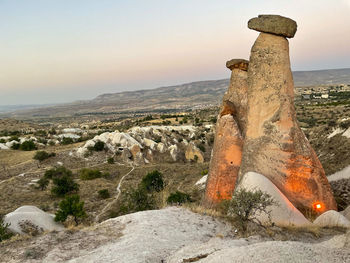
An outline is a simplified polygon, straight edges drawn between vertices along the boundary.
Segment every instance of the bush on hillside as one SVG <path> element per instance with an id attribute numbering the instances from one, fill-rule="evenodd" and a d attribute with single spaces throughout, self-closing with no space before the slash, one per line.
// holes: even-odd
<path id="1" fill-rule="evenodd" d="M 162 174 L 159 171 L 155 170 L 146 175 L 142 180 L 140 186 L 149 192 L 153 192 L 154 191 L 159 192 L 163 190 L 164 188 L 164 183 Z"/>
<path id="2" fill-rule="evenodd" d="M 115 161 L 113 157 L 109 157 L 107 160 L 107 163 L 110 164 L 114 164 L 115 162 Z"/>
<path id="3" fill-rule="evenodd" d="M 109 198 L 110 197 L 110 193 L 109 193 L 108 189 L 102 189 L 98 191 L 98 194 L 100 198 L 105 199 Z"/>
<path id="4" fill-rule="evenodd" d="M 59 167 L 52 168 L 46 171 L 44 175 L 47 179 L 51 179 L 57 177 L 69 176 L 70 178 L 72 175 L 72 171 L 68 169 L 63 166 L 59 166 Z"/>
<path id="5" fill-rule="evenodd" d="M 59 209 L 55 214 L 55 221 L 58 222 L 64 222 L 69 217 L 67 216 L 72 216 L 74 220 L 76 225 L 78 225 L 80 220 L 86 217 L 86 213 L 84 209 L 84 202 L 79 200 L 81 199 L 79 195 L 71 195 L 73 196 L 68 196 L 63 200 L 59 203 Z"/>
<path id="6" fill-rule="evenodd" d="M 43 177 L 41 178 L 37 181 L 38 187 L 41 191 L 42 189 L 42 191 L 46 189 L 49 183 L 49 179 L 45 178 L 47 177 Z"/>
<path id="7" fill-rule="evenodd" d="M 136 189 L 131 189 L 126 192 L 123 199 L 123 202 L 119 210 L 119 215 L 123 215 L 126 214 L 140 211 L 156 209 L 157 208 L 155 198 L 143 188 L 138 188 Z"/>
<path id="8" fill-rule="evenodd" d="M 62 146 L 63 145 L 67 145 L 75 143 L 74 142 L 74 140 L 72 138 L 68 137 L 63 137 L 61 141 Z"/>
<path id="9" fill-rule="evenodd" d="M 21 144 L 19 143 L 13 143 L 11 147 L 11 149 L 15 150 L 19 150 Z"/>
<path id="10" fill-rule="evenodd" d="M 97 178 L 101 178 L 103 176 L 101 172 L 99 170 L 95 169 L 84 168 L 79 171 L 79 173 L 80 179 L 85 180 L 92 180 Z"/>
<path id="11" fill-rule="evenodd" d="M 171 193 L 169 197 L 167 199 L 167 203 L 170 204 L 176 205 L 180 205 L 184 203 L 190 202 L 192 201 L 190 196 L 189 194 L 178 191 L 174 192 L 176 193 Z"/>
<path id="12" fill-rule="evenodd" d="M 79 186 L 70 176 L 64 175 L 65 176 L 58 177 L 54 177 L 53 180 L 54 187 L 51 189 L 52 194 L 53 194 L 60 197 L 64 196 L 69 193 L 76 192 L 79 190 Z"/>
<path id="13" fill-rule="evenodd" d="M 35 144 L 32 140 L 28 141 L 24 141 L 21 145 L 20 143 L 19 149 L 23 151 L 29 151 L 36 150 L 37 148 Z"/>
<path id="14" fill-rule="evenodd" d="M 0 242 L 5 241 L 3 240 L 9 239 L 13 234 L 9 231 L 8 227 L 9 229 L 10 224 L 6 223 L 4 223 L 3 218 L 2 214 L 1 216 L 0 214 Z"/>
<path id="15" fill-rule="evenodd" d="M 37 160 L 41 162 L 47 159 L 56 155 L 55 153 L 51 153 L 49 154 L 48 152 L 44 151 L 37 151 L 33 158 L 33 159 Z"/>
<path id="16" fill-rule="evenodd" d="M 249 222 L 253 222 L 261 225 L 260 221 L 258 220 L 257 215 L 266 214 L 270 219 L 270 211 L 266 208 L 272 205 L 277 204 L 274 200 L 269 194 L 264 192 L 260 190 L 256 190 L 252 191 L 242 188 L 235 191 L 231 200 L 223 201 L 222 204 L 225 214 L 230 217 L 233 217 L 238 225 L 244 232 L 247 230 L 247 226 Z"/>
<path id="17" fill-rule="evenodd" d="M 93 150 L 96 151 L 103 151 L 105 147 L 105 143 L 99 140 L 98 140 L 93 147 Z"/>

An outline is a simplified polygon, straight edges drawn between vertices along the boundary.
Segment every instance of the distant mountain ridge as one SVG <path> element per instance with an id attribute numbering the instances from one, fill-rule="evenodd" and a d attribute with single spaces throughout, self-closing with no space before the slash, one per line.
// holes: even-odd
<path id="1" fill-rule="evenodd" d="M 116 114 L 126 112 L 145 112 L 173 110 L 183 110 L 195 107 L 203 107 L 209 105 L 218 105 L 229 84 L 229 79 L 222 79 L 220 80 L 211 80 L 194 82 L 171 86 L 145 90 L 130 91 L 115 93 L 102 94 L 91 100 L 84 101 L 80 101 L 52 106 L 32 109 L 18 110 L 12 113 L 2 114 L 4 116 L 22 119 L 31 118 L 40 118 L 61 117 L 106 114 Z M 350 68 L 345 69 L 318 70 L 314 71 L 299 71 L 293 72 L 295 87 L 306 86 L 342 84 L 350 84 Z"/>

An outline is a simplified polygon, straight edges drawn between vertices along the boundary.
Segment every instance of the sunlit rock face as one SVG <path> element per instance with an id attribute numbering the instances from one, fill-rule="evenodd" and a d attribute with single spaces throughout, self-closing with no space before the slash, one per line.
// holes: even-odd
<path id="1" fill-rule="evenodd" d="M 337 210 L 336 205 L 331 188 L 324 172 L 323 168 L 314 151 L 298 125 L 294 105 L 294 86 L 289 57 L 289 43 L 286 37 L 293 37 L 297 28 L 296 22 L 288 18 L 271 15 L 264 15 L 253 19 L 249 23 L 249 28 L 262 32 L 252 47 L 249 65 L 248 61 L 237 59 L 227 62 L 227 67 L 232 70 L 230 86 L 227 92 L 224 96 L 220 114 L 217 122 L 215 139 L 206 190 L 205 199 L 212 203 L 231 198 L 236 186 L 243 175 L 249 172 L 255 172 L 265 176 L 285 195 L 294 206 L 304 212 L 311 210 L 321 213 L 328 210 Z"/>
<path id="2" fill-rule="evenodd" d="M 245 129 L 245 120 L 247 97 L 246 99 L 247 83 L 247 75 L 248 61 L 240 59 L 235 59 L 227 62 L 227 67 L 232 70 L 230 85 L 228 90 L 224 96 L 220 114 L 219 114 L 216 126 L 215 142 L 213 148 L 213 153 L 210 164 L 209 173 L 206 189 L 205 197 L 207 203 L 216 203 L 222 200 L 231 199 L 236 184 L 242 157 L 243 138 L 242 133 Z"/>
<path id="3" fill-rule="evenodd" d="M 251 51 L 250 62 L 248 72 L 248 87 L 247 126 L 240 175 L 253 171 L 264 175 L 271 180 L 292 203 L 299 209 L 313 209 L 316 202 L 321 204 L 319 213 L 330 209 L 336 210 L 336 204 L 329 184 L 319 160 L 297 123 L 294 105 L 294 87 L 292 73 L 290 68 L 289 49 L 289 42 L 285 37 L 261 32 Z"/>

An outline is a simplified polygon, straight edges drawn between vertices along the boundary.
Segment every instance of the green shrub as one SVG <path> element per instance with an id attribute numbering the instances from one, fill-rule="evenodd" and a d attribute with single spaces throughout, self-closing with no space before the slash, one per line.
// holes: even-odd
<path id="1" fill-rule="evenodd" d="M 18 150 L 19 149 L 21 144 L 19 143 L 13 143 L 11 147 L 11 149 L 16 150 Z"/>
<path id="2" fill-rule="evenodd" d="M 96 151 L 103 151 L 105 147 L 105 143 L 99 140 L 98 140 L 93 147 L 93 150 Z"/>
<path id="3" fill-rule="evenodd" d="M 197 148 L 203 152 L 207 151 L 206 150 L 204 145 L 202 144 L 197 144 L 197 146 L 196 144 Z"/>
<path id="4" fill-rule="evenodd" d="M 227 216 L 234 218 L 236 222 L 239 226 L 244 232 L 247 230 L 247 226 L 249 222 L 253 222 L 262 225 L 257 218 L 257 215 L 266 214 L 270 218 L 270 212 L 266 207 L 273 205 L 277 205 L 273 198 L 267 193 L 260 190 L 256 190 L 252 191 L 242 188 L 235 191 L 231 200 L 221 202 L 223 206 L 225 212 Z"/>
<path id="5" fill-rule="evenodd" d="M 167 200 L 167 203 L 172 204 L 174 204 L 179 205 L 187 202 L 191 202 L 192 201 L 190 195 L 179 191 L 174 192 L 176 193 L 171 193 Z"/>
<path id="6" fill-rule="evenodd" d="M 49 154 L 48 152 L 44 151 L 37 151 L 33 158 L 33 159 L 37 160 L 41 162 L 51 157 L 56 156 L 56 154 L 55 153 L 51 153 Z"/>
<path id="7" fill-rule="evenodd" d="M 85 180 L 92 180 L 97 178 L 101 178 L 102 177 L 102 173 L 99 170 L 95 169 L 84 168 L 79 171 L 79 173 L 80 179 Z"/>
<path id="8" fill-rule="evenodd" d="M 140 211 L 156 209 L 156 202 L 153 196 L 149 193 L 143 188 L 139 188 L 135 189 L 131 189 L 126 192 L 122 201 L 124 201 L 119 209 L 119 211 L 118 215 L 122 215 L 126 214 Z"/>
<path id="9" fill-rule="evenodd" d="M 68 137 L 63 137 L 61 141 L 61 144 L 64 145 L 73 144 L 74 142 L 74 140 L 72 138 Z"/>
<path id="10" fill-rule="evenodd" d="M 6 140 L 4 139 L 0 139 L 0 143 L 6 143 Z"/>
<path id="11" fill-rule="evenodd" d="M 208 174 L 208 170 L 206 169 L 202 171 L 201 174 L 203 176 L 207 175 Z"/>
<path id="12" fill-rule="evenodd" d="M 60 197 L 64 196 L 69 193 L 76 192 L 79 190 L 79 186 L 70 176 L 64 175 L 65 176 L 58 177 L 54 177 L 53 180 L 54 187 L 51 189 L 52 194 L 53 194 Z"/>
<path id="13" fill-rule="evenodd" d="M 10 141 L 15 141 L 20 142 L 20 140 L 18 136 L 16 135 L 12 136 L 11 136 L 9 140 Z"/>
<path id="14" fill-rule="evenodd" d="M 54 168 L 46 171 L 44 175 L 45 178 L 50 179 L 57 177 L 69 176 L 70 178 L 72 175 L 72 171 L 68 169 L 63 166 L 58 167 Z"/>
<path id="15" fill-rule="evenodd" d="M 25 141 L 20 145 L 19 149 L 23 151 L 30 151 L 35 150 L 38 148 L 34 145 L 36 144 L 31 140 L 29 141 Z"/>
<path id="16" fill-rule="evenodd" d="M 82 200 L 80 203 L 80 199 L 79 195 L 71 195 L 73 196 L 68 196 L 63 200 L 59 203 L 59 209 L 55 214 L 55 221 L 58 222 L 65 222 L 68 216 L 73 216 L 74 220 L 77 226 L 79 224 L 79 220 L 84 218 L 86 217 L 86 213 L 84 209 L 84 203 Z"/>
<path id="17" fill-rule="evenodd" d="M 13 234 L 9 231 L 8 227 L 9 229 L 10 224 L 6 223 L 4 223 L 3 218 L 3 217 L 4 216 L 0 215 L 0 242 L 1 242 L 7 239 L 11 238 L 11 237 Z"/>
<path id="18" fill-rule="evenodd" d="M 99 197 L 103 199 L 106 199 L 110 197 L 110 193 L 109 193 L 108 189 L 101 189 L 103 190 L 99 190 L 98 193 Z"/>
<path id="19" fill-rule="evenodd" d="M 37 182 L 38 186 L 38 189 L 39 187 L 42 191 L 46 189 L 49 183 L 49 179 L 45 177 L 40 178 Z"/>
<path id="20" fill-rule="evenodd" d="M 141 182 L 141 188 L 143 188 L 149 192 L 153 192 L 154 191 L 159 192 L 163 190 L 164 188 L 164 183 L 162 174 L 159 171 L 155 170 L 145 175 L 147 176 L 144 176 Z"/>
<path id="21" fill-rule="evenodd" d="M 109 157 L 107 160 L 107 163 L 110 164 L 114 164 L 115 162 L 115 161 L 113 157 Z"/>

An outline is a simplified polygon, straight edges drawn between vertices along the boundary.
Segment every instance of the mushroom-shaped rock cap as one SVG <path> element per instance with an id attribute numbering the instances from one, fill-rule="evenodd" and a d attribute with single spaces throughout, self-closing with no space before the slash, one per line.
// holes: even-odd
<path id="1" fill-rule="evenodd" d="M 297 30 L 297 23 L 293 20 L 289 18 L 277 15 L 260 15 L 257 17 L 253 18 L 248 21 L 248 28 L 261 32 L 269 33 L 286 37 L 291 38 L 293 38 Z"/>
<path id="2" fill-rule="evenodd" d="M 232 70 L 236 68 L 246 71 L 248 70 L 249 61 L 242 59 L 233 59 L 226 62 L 226 67 Z"/>

